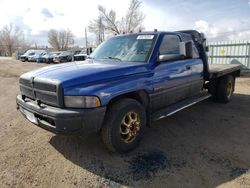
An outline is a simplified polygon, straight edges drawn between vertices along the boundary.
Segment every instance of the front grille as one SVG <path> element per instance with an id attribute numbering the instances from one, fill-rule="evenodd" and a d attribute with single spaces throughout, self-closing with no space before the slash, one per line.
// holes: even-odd
<path id="1" fill-rule="evenodd" d="M 55 86 L 57 85 L 45 83 L 34 82 L 34 88 L 43 90 L 47 91 L 56 92 L 57 87 Z"/>
<path id="2" fill-rule="evenodd" d="M 24 96 L 34 100 L 40 100 L 41 103 L 47 104 L 52 106 L 61 107 L 62 107 L 61 98 L 61 91 L 59 85 L 57 85 L 53 83 L 49 83 L 40 81 L 36 81 L 36 79 L 28 79 L 20 78 L 19 82 L 20 86 L 21 94 Z"/>
<path id="3" fill-rule="evenodd" d="M 82 61 L 86 60 L 86 56 L 74 56 L 74 61 Z"/>

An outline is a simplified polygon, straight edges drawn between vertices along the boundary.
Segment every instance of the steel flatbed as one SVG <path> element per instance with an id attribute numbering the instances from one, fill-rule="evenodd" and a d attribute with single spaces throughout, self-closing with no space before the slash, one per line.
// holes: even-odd
<path id="1" fill-rule="evenodd" d="M 220 77 L 227 75 L 231 73 L 235 73 L 237 77 L 238 76 L 239 76 L 241 68 L 242 68 L 242 65 L 240 64 L 210 64 L 209 67 L 209 76 L 210 74 L 209 78 L 212 79 Z"/>

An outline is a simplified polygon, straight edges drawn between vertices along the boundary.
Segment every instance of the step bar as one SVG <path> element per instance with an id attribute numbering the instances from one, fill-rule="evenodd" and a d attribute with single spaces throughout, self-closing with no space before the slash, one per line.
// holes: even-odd
<path id="1" fill-rule="evenodd" d="M 164 109 L 160 110 L 156 112 L 152 115 L 152 120 L 155 121 L 165 118 L 174 114 L 182 110 L 200 102 L 211 97 L 212 95 L 206 92 L 207 93 L 203 93 L 198 96 L 193 97 L 182 101 L 175 104 L 171 105 Z"/>

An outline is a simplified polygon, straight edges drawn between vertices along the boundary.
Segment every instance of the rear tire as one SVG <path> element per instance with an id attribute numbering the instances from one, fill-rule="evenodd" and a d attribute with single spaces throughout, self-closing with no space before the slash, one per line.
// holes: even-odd
<path id="1" fill-rule="evenodd" d="M 107 112 L 101 132 L 102 141 L 110 151 L 115 152 L 121 153 L 125 153 L 130 151 L 137 147 L 139 143 L 143 136 L 146 126 L 146 113 L 144 107 L 137 101 L 133 99 L 122 99 L 112 104 L 112 105 Z"/>
<path id="2" fill-rule="evenodd" d="M 231 99 L 234 91 L 235 82 L 235 78 L 231 75 L 227 75 L 229 76 L 223 77 L 218 81 L 218 83 L 216 97 L 218 102 L 224 103 L 228 103 Z"/>

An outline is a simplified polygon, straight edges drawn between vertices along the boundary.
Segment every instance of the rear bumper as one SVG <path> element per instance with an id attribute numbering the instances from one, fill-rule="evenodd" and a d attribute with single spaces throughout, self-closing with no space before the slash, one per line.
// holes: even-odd
<path id="1" fill-rule="evenodd" d="M 100 130 L 106 111 L 106 107 L 103 107 L 91 109 L 63 109 L 50 106 L 42 104 L 39 107 L 36 101 L 27 99 L 23 100 L 20 94 L 16 97 L 17 106 L 21 113 L 27 118 L 27 113 L 33 113 L 35 118 L 36 122 L 32 122 L 42 128 L 54 133 L 59 134 L 71 134 L 86 135 L 92 132 L 96 132 Z"/>

